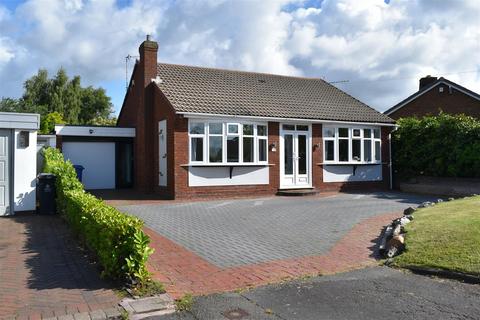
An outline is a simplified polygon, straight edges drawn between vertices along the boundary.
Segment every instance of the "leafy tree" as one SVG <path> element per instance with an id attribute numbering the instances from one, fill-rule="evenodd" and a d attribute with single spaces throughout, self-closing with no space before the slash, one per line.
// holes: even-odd
<path id="1" fill-rule="evenodd" d="M 42 134 L 46 134 L 50 133 L 54 130 L 55 124 L 64 124 L 65 122 L 61 114 L 57 112 L 53 112 L 48 114 L 44 117 L 41 117 L 40 129 L 40 133 Z"/>
<path id="2" fill-rule="evenodd" d="M 3 97 L 0 101 L 0 112 L 19 112 L 20 108 L 19 105 L 19 101 L 15 99 Z"/>
<path id="3" fill-rule="evenodd" d="M 71 80 L 64 69 L 61 67 L 53 78 L 49 78 L 48 72 L 44 69 L 40 69 L 37 74 L 25 81 L 23 96 L 19 99 L 3 98 L 0 101 L 0 111 L 21 112 L 28 112 L 39 113 L 42 119 L 53 113 L 57 113 L 65 123 L 76 124 L 89 124 L 96 119 L 103 118 L 105 123 L 113 123 L 111 116 L 113 108 L 110 99 L 103 88 L 85 87 L 81 87 L 81 80 L 80 76 L 74 76 Z M 56 116 L 50 116 L 49 121 L 53 119 L 60 119 Z M 46 126 L 45 130 L 51 127 Z"/>
<path id="4" fill-rule="evenodd" d="M 110 118 L 101 117 L 97 117 L 89 121 L 87 124 L 93 125 L 106 126 L 115 126 L 117 121 L 117 119 L 116 117 Z"/>

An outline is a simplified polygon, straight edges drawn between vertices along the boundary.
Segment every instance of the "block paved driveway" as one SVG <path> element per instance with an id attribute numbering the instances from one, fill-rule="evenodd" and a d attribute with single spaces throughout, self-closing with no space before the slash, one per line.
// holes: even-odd
<path id="1" fill-rule="evenodd" d="M 98 314 L 116 308 L 120 299 L 101 278 L 98 270 L 78 247 L 70 229 L 59 216 L 41 216 L 34 214 L 19 214 L 12 217 L 0 217 L 0 319 L 36 319 L 66 316 L 68 320 L 72 318 L 72 314 L 91 312 Z"/>
<path id="2" fill-rule="evenodd" d="M 234 289 L 240 286 L 257 285 L 287 277 L 293 277 L 305 274 L 334 272 L 368 264 L 372 259 L 376 240 L 382 227 L 408 207 L 433 198 L 424 196 L 395 193 L 348 194 L 343 193 L 324 197 L 277 197 L 242 200 L 230 200 L 168 204 L 154 204 L 119 206 L 120 210 L 137 216 L 145 221 L 147 233 L 151 235 L 156 252 L 151 259 L 151 268 L 159 279 L 167 283 L 173 295 L 180 295 L 186 292 L 203 293 Z"/>

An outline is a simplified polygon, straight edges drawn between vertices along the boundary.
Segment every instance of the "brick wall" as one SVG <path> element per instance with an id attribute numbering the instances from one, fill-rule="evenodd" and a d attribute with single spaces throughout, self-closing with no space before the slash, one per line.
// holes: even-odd
<path id="1" fill-rule="evenodd" d="M 136 129 L 136 135 L 134 143 L 134 170 L 135 174 L 134 185 L 136 189 L 146 192 L 153 190 L 154 182 L 154 178 L 152 174 L 154 172 L 153 153 L 153 131 L 154 85 L 150 81 L 156 77 L 157 69 L 157 59 L 158 43 L 147 40 L 142 43 L 139 48 L 140 60 L 136 62 L 132 75 L 131 82 L 120 113 L 118 121 L 118 126 L 134 126 Z"/>
<path id="2" fill-rule="evenodd" d="M 269 136 L 268 141 L 268 145 L 275 143 L 277 149 L 275 153 L 269 149 L 269 177 L 270 181 L 269 185 L 256 185 L 188 187 L 188 166 L 184 166 L 189 163 L 188 144 L 188 119 L 178 115 L 175 118 L 174 147 L 175 152 L 174 161 L 174 180 L 175 178 L 174 197 L 177 199 L 200 198 L 216 198 L 254 195 L 273 195 L 278 191 L 280 179 L 280 161 L 279 156 L 280 152 L 279 139 L 279 123 L 275 122 L 268 122 L 268 128 Z M 389 179 L 390 175 L 389 168 L 389 146 L 388 136 L 391 130 L 387 127 L 382 128 L 382 169 L 383 181 L 365 182 L 349 182 L 323 183 L 323 167 L 319 164 L 323 162 L 322 124 L 312 124 L 312 179 L 313 186 L 323 191 L 373 190 L 389 188 Z"/>
<path id="3" fill-rule="evenodd" d="M 427 115 L 437 115 L 441 109 L 444 113 L 454 114 L 466 114 L 480 119 L 480 101 L 453 88 L 452 89 L 452 93 L 450 93 L 447 85 L 440 84 L 424 94 L 405 105 L 401 108 L 389 115 L 392 119 L 398 119 L 402 117 L 414 116 L 421 117 Z M 444 92 L 439 92 L 439 86 L 444 86 Z"/>

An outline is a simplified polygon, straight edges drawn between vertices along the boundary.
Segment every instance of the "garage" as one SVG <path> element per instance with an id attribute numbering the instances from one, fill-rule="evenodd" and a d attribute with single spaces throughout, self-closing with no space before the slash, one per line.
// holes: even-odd
<path id="1" fill-rule="evenodd" d="M 84 169 L 82 175 L 82 181 L 86 189 L 115 189 L 115 143 L 111 142 L 64 142 L 62 148 L 62 153 L 64 154 L 64 158 L 69 160 L 75 165 L 81 165 Z"/>
<path id="2" fill-rule="evenodd" d="M 82 182 L 87 190 L 127 188 L 133 186 L 133 139 L 135 135 L 135 128 L 107 127 L 85 126 L 69 126 L 63 125 L 55 127 L 57 138 L 57 148 L 60 148 L 65 158 L 71 161 L 73 165 L 83 166 L 82 177 Z"/>
<path id="3" fill-rule="evenodd" d="M 39 114 L 13 113 L 0 112 L 0 216 L 12 215 L 16 212 L 23 211 L 34 211 L 36 208 L 36 149 L 37 131 L 39 127 L 40 119 Z"/>

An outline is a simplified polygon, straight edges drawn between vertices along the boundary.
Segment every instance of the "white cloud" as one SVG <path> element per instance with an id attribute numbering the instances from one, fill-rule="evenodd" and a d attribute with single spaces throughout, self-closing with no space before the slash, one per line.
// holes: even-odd
<path id="1" fill-rule="evenodd" d="M 351 80 L 338 86 L 376 108 L 384 110 L 416 90 L 418 78 L 426 74 L 439 75 L 455 73 L 446 77 L 480 93 L 479 73 L 457 73 L 461 71 L 480 69 L 480 5 L 477 0 L 420 1 L 392 0 L 389 5 L 380 0 L 324 0 L 321 8 L 303 7 L 302 0 L 268 0 L 261 1 L 241 0 L 176 1 L 134 0 L 129 6 L 119 8 L 114 0 L 93 1 L 71 0 L 29 0 L 12 11 L 0 7 L 0 96 L 18 96 L 22 90 L 22 82 L 43 66 L 53 72 L 63 65 L 70 74 L 80 74 L 87 84 L 124 79 L 124 59 L 127 54 L 136 55 L 138 46 L 146 34 L 151 34 L 160 43 L 159 60 L 168 62 L 286 74 L 325 77 L 329 80 Z"/>

